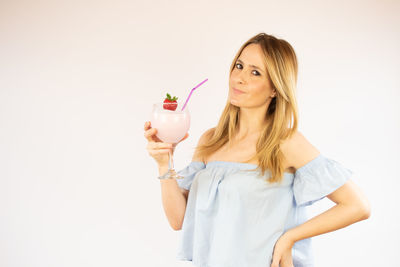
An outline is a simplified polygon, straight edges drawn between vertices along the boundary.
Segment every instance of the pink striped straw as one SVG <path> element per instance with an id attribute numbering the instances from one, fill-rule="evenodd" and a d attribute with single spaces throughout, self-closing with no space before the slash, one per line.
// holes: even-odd
<path id="1" fill-rule="evenodd" d="M 185 102 L 185 103 L 182 109 L 180 110 L 183 111 L 187 104 L 187 103 L 189 100 L 194 90 L 196 89 L 208 80 L 208 78 L 206 79 L 199 84 L 191 90 L 191 91 Z"/>

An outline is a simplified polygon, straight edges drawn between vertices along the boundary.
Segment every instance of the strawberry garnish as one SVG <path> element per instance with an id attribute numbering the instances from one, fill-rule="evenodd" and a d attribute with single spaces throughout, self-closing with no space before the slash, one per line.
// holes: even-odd
<path id="1" fill-rule="evenodd" d="M 168 92 L 166 95 L 168 95 L 167 96 L 164 101 L 163 108 L 166 109 L 173 111 L 175 111 L 177 107 L 177 101 L 178 97 L 174 96 L 173 98 Z"/>

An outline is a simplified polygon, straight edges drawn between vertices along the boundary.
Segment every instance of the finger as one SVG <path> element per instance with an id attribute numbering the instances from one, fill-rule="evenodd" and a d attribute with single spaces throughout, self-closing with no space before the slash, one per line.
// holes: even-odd
<path id="1" fill-rule="evenodd" d="M 169 143 L 165 143 L 159 142 L 150 141 L 147 145 L 147 149 L 150 150 L 164 149 L 168 149 L 173 148 L 173 145 Z"/>
<path id="2" fill-rule="evenodd" d="M 169 149 L 158 149 L 156 150 L 152 150 L 148 153 L 150 153 L 150 155 L 154 155 L 167 154 L 172 151 Z"/>
<path id="3" fill-rule="evenodd" d="M 177 143 L 173 144 L 174 146 L 174 147 L 179 143 L 186 139 L 189 135 L 187 132 L 184 137 L 179 141 Z"/>
<path id="4" fill-rule="evenodd" d="M 280 258 L 276 257 L 273 257 L 271 265 L 271 267 L 279 267 Z"/>
<path id="5" fill-rule="evenodd" d="M 173 146 L 173 144 L 167 143 L 166 143 L 157 142 L 153 144 L 153 148 L 158 149 L 168 148 L 172 148 Z"/>
<path id="6" fill-rule="evenodd" d="M 151 128 L 151 122 L 150 121 L 146 121 L 144 125 L 144 130 L 147 130 Z"/>
<path id="7" fill-rule="evenodd" d="M 184 137 L 178 142 L 180 142 L 186 139 L 189 135 L 187 132 Z"/>
<path id="8" fill-rule="evenodd" d="M 150 129 L 146 131 L 145 131 L 144 135 L 147 140 L 149 141 L 153 141 L 153 136 L 156 134 L 157 130 L 156 128 L 151 128 L 153 129 Z"/>
<path id="9" fill-rule="evenodd" d="M 292 257 L 290 252 L 289 256 L 287 253 L 286 255 L 288 256 L 283 256 L 281 260 L 281 267 L 293 267 L 293 262 Z"/>
<path id="10" fill-rule="evenodd" d="M 151 122 L 150 121 L 146 121 L 144 127 L 145 130 L 151 129 L 152 127 Z"/>

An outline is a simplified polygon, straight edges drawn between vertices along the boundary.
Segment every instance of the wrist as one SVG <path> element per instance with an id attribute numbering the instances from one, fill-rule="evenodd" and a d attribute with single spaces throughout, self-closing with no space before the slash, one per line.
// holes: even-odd
<path id="1" fill-rule="evenodd" d="M 293 244 L 299 240 L 296 240 L 295 234 L 293 230 L 291 229 L 290 229 L 284 233 L 284 235 L 285 239 L 286 239 L 291 243 Z"/>
<path id="2" fill-rule="evenodd" d="M 163 164 L 158 166 L 159 174 L 161 176 L 168 172 L 168 164 Z"/>

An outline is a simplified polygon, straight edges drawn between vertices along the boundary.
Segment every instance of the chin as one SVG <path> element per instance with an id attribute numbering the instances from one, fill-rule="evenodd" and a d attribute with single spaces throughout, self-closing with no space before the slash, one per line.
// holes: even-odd
<path id="1" fill-rule="evenodd" d="M 240 108 L 241 105 L 240 104 L 237 100 L 230 99 L 230 104 L 232 104 L 232 105 Z"/>

